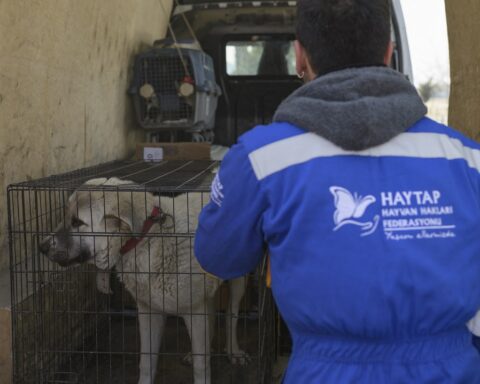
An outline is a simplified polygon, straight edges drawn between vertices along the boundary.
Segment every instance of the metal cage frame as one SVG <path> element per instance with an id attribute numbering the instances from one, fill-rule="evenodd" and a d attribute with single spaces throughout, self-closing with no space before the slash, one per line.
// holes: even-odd
<path id="1" fill-rule="evenodd" d="M 178 196 L 186 196 L 186 212 L 190 217 L 189 197 L 201 196 L 201 206 L 208 202 L 212 171 L 219 163 L 208 161 L 166 161 L 154 163 L 117 161 L 37 180 L 15 184 L 8 187 L 8 206 L 11 274 L 14 383 L 136 383 L 138 379 L 139 344 L 138 317 L 135 303 L 138 298 L 132 297 L 118 280 L 88 264 L 84 264 L 71 268 L 62 268 L 39 252 L 39 246 L 46 237 L 54 235 L 59 226 L 66 228 L 66 206 L 72 193 L 82 191 L 88 194 L 109 194 L 127 196 L 127 200 L 136 194 L 152 196 L 161 204 L 163 197 L 175 202 Z M 204 353 L 210 358 L 212 383 L 271 383 L 275 352 L 275 309 L 270 290 L 265 286 L 266 261 L 250 277 L 237 319 L 237 333 L 240 345 L 248 354 L 240 357 L 251 361 L 244 365 L 232 365 L 232 351 L 224 351 L 227 338 L 227 322 L 234 320 L 228 311 L 227 288 L 223 284 L 216 290 L 213 316 L 214 332 L 210 351 Z M 168 313 L 160 350 L 149 353 L 160 357 L 155 383 L 192 383 L 192 367 L 181 364 L 190 349 L 190 339 L 179 317 Z M 187 218 L 187 232 L 172 228 L 145 234 L 145 242 L 180 243 L 185 240 L 191 256 L 194 233 Z M 121 239 L 122 244 L 137 233 L 92 232 L 70 232 L 72 238 L 93 237 L 94 243 L 104 237 Z M 100 177 L 118 177 L 136 184 L 115 186 L 96 185 L 84 186 L 85 181 Z M 98 285 L 102 275 L 112 295 L 99 292 Z M 193 280 L 204 273 L 190 273 L 190 295 L 195 295 Z M 135 276 L 141 271 L 126 271 Z M 140 215 L 147 218 L 147 210 Z M 127 272 L 117 270 L 116 275 Z M 176 274 L 182 275 L 177 266 Z M 174 249 L 178 258 L 178 247 Z"/>

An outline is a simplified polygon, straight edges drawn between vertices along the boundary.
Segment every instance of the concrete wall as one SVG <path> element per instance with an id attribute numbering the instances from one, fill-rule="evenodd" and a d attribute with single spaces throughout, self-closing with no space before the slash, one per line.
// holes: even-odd
<path id="1" fill-rule="evenodd" d="M 6 207 L 6 188 L 8 184 L 32 178 L 36 178 L 125 157 L 133 151 L 133 145 L 140 132 L 135 132 L 130 102 L 126 93 L 129 83 L 129 71 L 133 54 L 165 34 L 167 17 L 171 9 L 171 0 L 0 0 L 0 230 L 0 270 L 8 265 L 8 253 L 6 233 L 7 214 Z"/>
<path id="2" fill-rule="evenodd" d="M 141 132 L 135 131 L 131 105 L 127 92 L 133 55 L 155 39 L 165 35 L 172 0 L 0 0 L 0 271 L 0 383 L 9 383 L 11 376 L 11 340 L 8 273 L 5 269 L 8 265 L 6 188 L 8 184 L 67 171 L 119 158 L 124 158 L 133 153 L 136 138 L 141 137 Z"/>
<path id="3" fill-rule="evenodd" d="M 4 304 L 9 302 L 10 292 L 9 275 L 7 270 L 0 272 L 0 384 L 10 384 L 12 375 L 12 356 L 11 352 L 12 338 L 11 326 L 12 320 L 10 308 Z"/>
<path id="4" fill-rule="evenodd" d="M 480 33 L 479 17 L 480 13 L 480 2 L 476 0 L 445 0 L 446 5 L 448 29 L 450 48 L 451 74 L 451 87 L 449 119 L 449 124 L 465 133 L 476 140 L 480 140 L 480 41 L 478 37 Z"/>

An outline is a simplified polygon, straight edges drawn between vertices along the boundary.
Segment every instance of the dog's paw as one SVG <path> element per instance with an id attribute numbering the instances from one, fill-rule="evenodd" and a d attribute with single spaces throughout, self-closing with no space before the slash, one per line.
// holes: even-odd
<path id="1" fill-rule="evenodd" d="M 234 353 L 228 354 L 228 357 L 231 363 L 235 365 L 239 365 L 243 366 L 249 364 L 252 360 L 251 356 L 247 353 L 244 351 L 240 350 Z"/>
<path id="2" fill-rule="evenodd" d="M 146 374 L 140 374 L 140 375 L 139 379 L 138 384 L 153 384 L 154 382 L 152 377 L 151 379 L 150 373 Z"/>
<path id="3" fill-rule="evenodd" d="M 182 358 L 182 364 L 184 365 L 191 366 L 193 363 L 192 354 L 193 353 L 189 352 Z"/>

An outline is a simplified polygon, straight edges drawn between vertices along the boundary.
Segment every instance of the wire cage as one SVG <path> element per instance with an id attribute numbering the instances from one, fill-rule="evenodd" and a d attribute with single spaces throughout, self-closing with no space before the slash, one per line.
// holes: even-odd
<path id="1" fill-rule="evenodd" d="M 73 172 L 9 186 L 8 193 L 12 304 L 14 383 L 126 383 L 270 383 L 275 352 L 275 310 L 270 291 L 265 284 L 266 264 L 262 263 L 255 273 L 227 284 L 203 272 L 194 258 L 192 247 L 199 212 L 209 199 L 209 187 L 218 163 L 209 161 L 165 161 L 157 163 L 131 162 L 114 162 Z"/>

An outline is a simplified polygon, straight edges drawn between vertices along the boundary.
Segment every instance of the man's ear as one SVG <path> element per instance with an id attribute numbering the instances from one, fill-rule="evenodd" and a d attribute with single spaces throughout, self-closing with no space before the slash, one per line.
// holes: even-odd
<path id="1" fill-rule="evenodd" d="M 394 48 L 394 42 L 390 40 L 389 45 L 388 43 L 387 49 L 384 56 L 384 63 L 386 66 L 390 66 L 393 54 Z"/>
<path id="2" fill-rule="evenodd" d="M 294 46 L 296 58 L 296 67 L 297 75 L 301 78 L 306 75 L 307 69 L 307 65 L 306 52 L 304 48 L 298 40 L 294 40 Z"/>
<path id="3" fill-rule="evenodd" d="M 301 43 L 296 39 L 294 43 L 296 58 L 296 67 L 297 75 L 305 81 L 303 82 L 308 82 L 312 80 L 316 77 L 316 73 L 313 68 L 311 64 L 309 56 L 307 52 Z"/>

